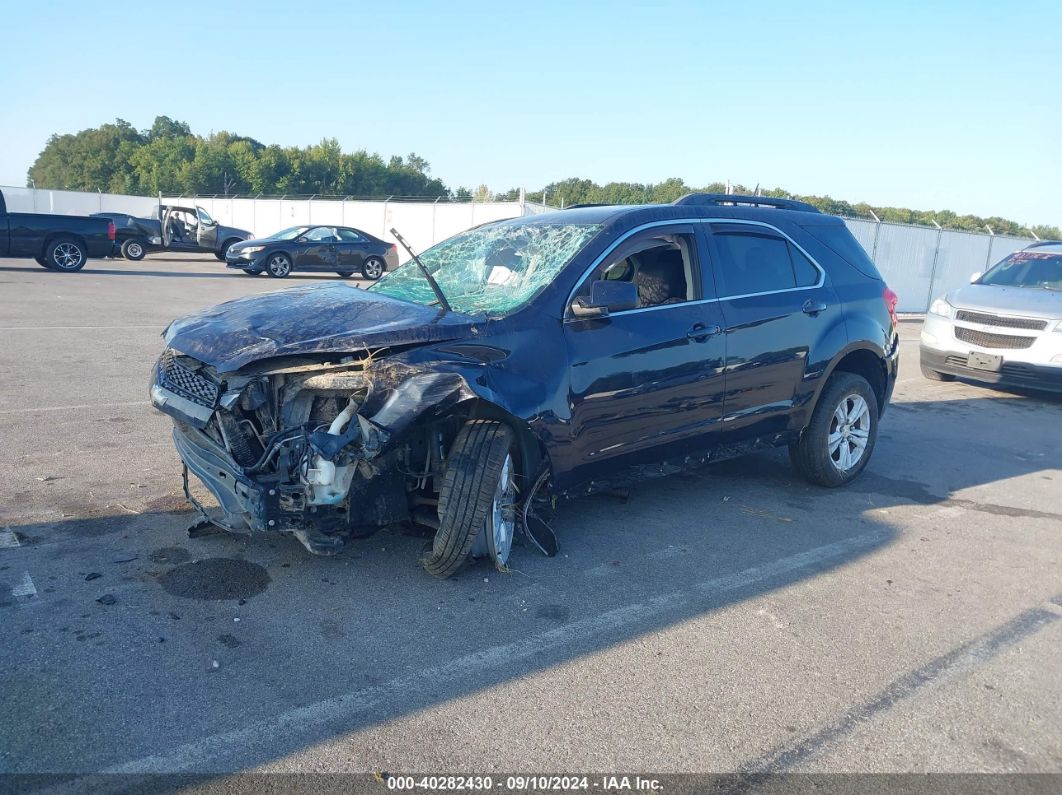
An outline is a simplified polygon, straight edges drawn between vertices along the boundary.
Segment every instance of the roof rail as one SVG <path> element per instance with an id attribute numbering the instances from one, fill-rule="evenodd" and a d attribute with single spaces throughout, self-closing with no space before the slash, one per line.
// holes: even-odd
<path id="1" fill-rule="evenodd" d="M 617 206 L 611 203 L 576 203 L 568 206 L 562 209 L 568 210 L 570 209 L 589 208 L 594 207 L 613 206 Z"/>
<path id="2" fill-rule="evenodd" d="M 801 201 L 770 197 L 728 194 L 700 193 L 696 192 L 684 195 L 672 203 L 676 205 L 712 205 L 716 206 L 729 204 L 734 205 L 747 205 L 768 207 L 780 209 L 819 213 L 818 209 L 812 205 Z"/>

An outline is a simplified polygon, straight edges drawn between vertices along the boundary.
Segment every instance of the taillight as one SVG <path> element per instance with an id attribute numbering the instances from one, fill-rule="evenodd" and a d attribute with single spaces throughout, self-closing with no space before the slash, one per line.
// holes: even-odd
<path id="1" fill-rule="evenodd" d="M 109 222 L 108 231 L 108 237 L 110 241 L 114 241 L 116 236 L 116 232 L 115 225 L 113 222 Z"/>
<path id="2" fill-rule="evenodd" d="M 893 290 L 886 286 L 883 293 L 883 299 L 887 308 L 894 327 L 898 327 L 898 319 L 896 311 L 898 300 L 898 296 Z"/>

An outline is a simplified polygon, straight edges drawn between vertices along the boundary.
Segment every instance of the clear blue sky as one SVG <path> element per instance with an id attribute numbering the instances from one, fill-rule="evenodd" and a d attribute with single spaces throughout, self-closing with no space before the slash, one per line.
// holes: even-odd
<path id="1" fill-rule="evenodd" d="M 695 185 L 727 180 L 876 203 L 1011 217 L 1021 222 L 1062 224 L 1062 45 L 1062 4 L 1055 2 L 659 2 L 349 2 L 254 2 L 92 3 L 35 1 L 6 4 L 0 56 L 0 184 L 24 184 L 27 169 L 52 132 L 72 132 L 120 117 L 144 128 L 160 113 L 188 122 L 198 134 L 227 129 L 269 143 L 306 145 L 334 135 L 345 148 L 424 156 L 448 186 L 533 187 L 568 176 L 647 182 L 678 176 Z"/>

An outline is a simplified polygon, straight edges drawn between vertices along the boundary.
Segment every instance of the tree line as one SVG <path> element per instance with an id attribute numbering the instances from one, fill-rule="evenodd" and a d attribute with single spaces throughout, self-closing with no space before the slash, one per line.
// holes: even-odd
<path id="1" fill-rule="evenodd" d="M 415 154 L 387 159 L 363 150 L 345 153 L 334 137 L 308 147 L 265 145 L 251 138 L 227 132 L 213 133 L 205 137 L 192 133 L 188 124 L 159 115 L 149 129 L 139 131 L 122 119 L 74 134 L 52 135 L 28 172 L 28 182 L 36 187 L 139 195 L 178 194 L 219 195 L 339 195 L 363 198 L 392 196 L 481 201 L 514 201 L 521 196 L 520 188 L 494 193 L 486 186 L 449 188 L 440 180 L 430 176 L 430 163 Z M 854 203 L 825 196 L 795 194 L 779 187 L 767 190 L 731 184 L 731 192 L 798 199 L 831 214 L 909 224 L 934 225 L 952 229 L 1024 236 L 1031 233 L 1043 239 L 1061 239 L 1062 231 L 1055 225 L 1028 226 L 996 216 L 960 215 L 949 210 L 928 211 Z M 724 194 L 728 186 L 718 182 L 697 188 L 676 177 L 656 183 L 611 182 L 603 185 L 575 177 L 546 185 L 543 189 L 526 193 L 526 199 L 552 205 L 666 203 L 695 190 Z"/>

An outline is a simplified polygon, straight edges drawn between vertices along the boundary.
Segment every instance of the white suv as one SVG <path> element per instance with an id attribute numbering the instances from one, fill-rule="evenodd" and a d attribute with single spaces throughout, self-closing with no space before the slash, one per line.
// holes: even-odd
<path id="1" fill-rule="evenodd" d="M 970 284 L 933 301 L 921 333 L 920 360 L 923 374 L 931 380 L 944 381 L 960 377 L 988 383 L 1057 391 L 1062 391 L 1062 241 L 1036 244 L 1010 255 L 984 274 L 977 274 Z"/>

